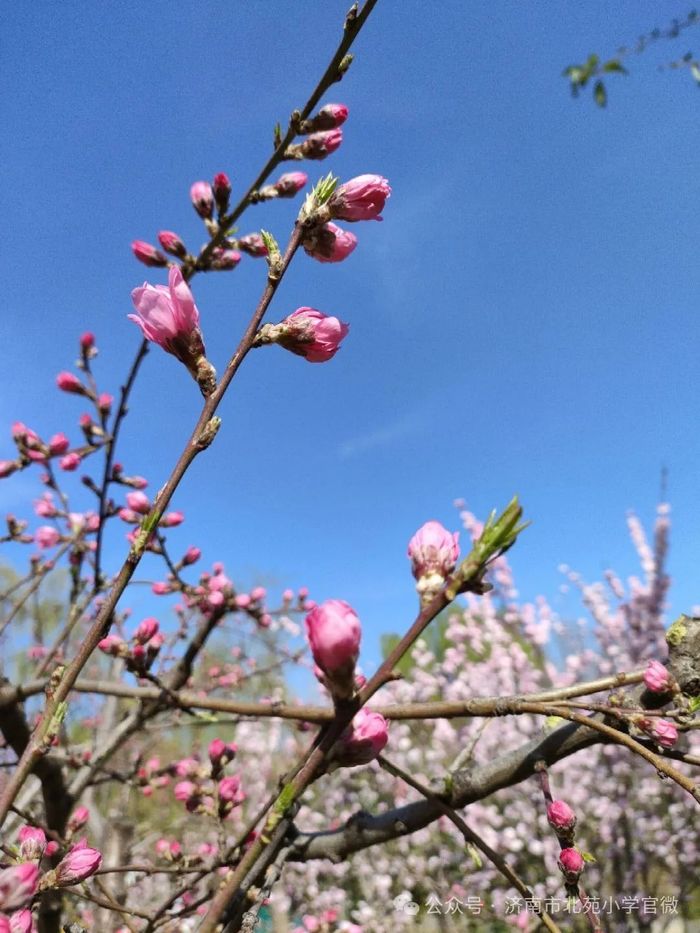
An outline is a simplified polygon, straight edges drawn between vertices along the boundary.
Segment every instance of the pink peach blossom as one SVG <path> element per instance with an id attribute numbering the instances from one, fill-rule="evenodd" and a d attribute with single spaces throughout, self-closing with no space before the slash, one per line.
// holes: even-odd
<path id="1" fill-rule="evenodd" d="M 190 198 L 194 208 L 202 219 L 209 219 L 213 216 L 214 204 L 214 195 L 212 187 L 210 183 L 206 181 L 198 181 L 193 183 L 190 189 Z"/>
<path id="2" fill-rule="evenodd" d="M 306 360 L 312 363 L 324 362 L 332 358 L 338 350 L 342 341 L 349 331 L 349 326 L 336 318 L 309 307 L 300 307 L 278 325 L 279 331 L 276 342 L 297 355 L 303 356 Z"/>
<path id="3" fill-rule="evenodd" d="M 56 379 L 57 386 L 63 391 L 70 393 L 84 395 L 86 394 L 86 389 L 82 382 L 72 373 L 65 371 L 59 373 Z"/>
<path id="4" fill-rule="evenodd" d="M 382 715 L 363 707 L 357 713 L 350 724 L 332 750 L 331 757 L 334 764 L 339 767 L 350 767 L 366 764 L 374 760 L 388 742 L 388 724 Z"/>
<path id="5" fill-rule="evenodd" d="M 51 526 L 42 526 L 37 529 L 34 535 L 35 542 L 41 549 L 48 549 L 57 545 L 61 539 L 61 535 L 56 529 Z"/>
<path id="6" fill-rule="evenodd" d="M 378 175 L 366 174 L 352 179 L 338 187 L 332 195 L 328 203 L 328 207 L 333 217 L 352 222 L 364 220 L 382 220 L 380 214 L 384 207 L 386 200 L 390 197 L 391 189 L 386 178 Z"/>
<path id="7" fill-rule="evenodd" d="M 342 261 L 353 252 L 357 244 L 357 238 L 353 233 L 344 230 L 330 221 L 325 224 L 312 228 L 306 236 L 302 244 L 306 254 L 321 262 L 333 263 Z"/>
<path id="8" fill-rule="evenodd" d="M 60 887 L 68 886 L 79 883 L 94 874 L 98 869 L 102 860 L 102 855 L 98 850 L 78 844 L 65 856 L 55 869 L 56 879 L 56 884 Z"/>
<path id="9" fill-rule="evenodd" d="M 145 265 L 151 267 L 162 267 L 166 266 L 168 262 L 167 257 L 154 246 L 146 241 L 136 240 L 131 243 L 131 248 L 134 255 L 137 259 Z"/>
<path id="10" fill-rule="evenodd" d="M 171 231 L 163 230 L 158 233 L 158 240 L 165 251 L 180 258 L 184 259 L 187 255 L 187 250 L 183 241 L 177 234 Z"/>

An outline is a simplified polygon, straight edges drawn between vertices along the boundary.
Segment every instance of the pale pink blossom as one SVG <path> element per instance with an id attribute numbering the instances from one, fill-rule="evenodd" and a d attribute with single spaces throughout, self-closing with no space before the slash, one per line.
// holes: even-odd
<path id="1" fill-rule="evenodd" d="M 387 179 L 379 175 L 365 174 L 352 179 L 338 187 L 332 195 L 328 203 L 328 207 L 333 217 L 348 221 L 375 220 L 381 220 L 381 213 L 387 200 L 390 196 L 391 190 Z"/>
<path id="2" fill-rule="evenodd" d="M 151 506 L 149 498 L 142 491 L 127 492 L 126 499 L 129 510 L 144 515 L 149 513 Z"/>
<path id="3" fill-rule="evenodd" d="M 162 527 L 175 527 L 181 524 L 184 520 L 184 514 L 180 511 L 172 511 L 167 513 L 160 519 L 159 524 Z"/>
<path id="4" fill-rule="evenodd" d="M 198 361 L 204 356 L 205 349 L 199 326 L 199 313 L 191 292 L 179 269 L 171 266 L 168 286 L 153 286 L 147 283 L 132 292 L 132 301 L 138 313 L 128 315 L 129 319 L 138 325 L 145 337 L 176 357 L 196 374 Z"/>
<path id="5" fill-rule="evenodd" d="M 102 415 L 106 416 L 110 414 L 112 405 L 114 399 L 112 395 L 106 392 L 99 395 L 97 401 L 97 406 Z"/>
<path id="6" fill-rule="evenodd" d="M 12 913 L 9 919 L 9 933 L 32 933 L 33 929 L 33 919 L 31 910 L 25 908 L 19 911 Z"/>
<path id="7" fill-rule="evenodd" d="M 679 735 L 677 727 L 673 722 L 660 718 L 650 718 L 641 721 L 639 724 L 642 729 L 661 746 L 665 748 L 672 748 L 678 740 Z"/>
<path id="8" fill-rule="evenodd" d="M 345 104 L 339 103 L 328 103 L 323 106 L 313 118 L 309 121 L 310 127 L 314 130 L 327 130 L 335 128 L 341 125 L 346 121 L 348 114 L 348 108 Z"/>
<path id="9" fill-rule="evenodd" d="M 0 870 L 0 909 L 4 911 L 11 911 L 23 906 L 36 892 L 39 874 L 39 870 L 36 862 L 25 862 Z"/>
<path id="10" fill-rule="evenodd" d="M 58 510 L 54 502 L 52 492 L 45 492 L 39 499 L 34 501 L 34 510 L 35 514 L 41 517 L 48 518 L 54 517 L 58 514 Z"/>
<path id="11" fill-rule="evenodd" d="M 333 263 L 342 261 L 350 255 L 357 245 L 357 238 L 351 231 L 346 231 L 330 221 L 322 225 L 311 228 L 309 232 L 305 237 L 302 245 L 307 254 L 320 262 Z"/>
<path id="12" fill-rule="evenodd" d="M 278 333 L 276 340 L 281 346 L 312 363 L 324 362 L 332 358 L 338 350 L 342 341 L 349 331 L 349 326 L 336 318 L 309 307 L 300 307 L 278 325 Z"/>
<path id="13" fill-rule="evenodd" d="M 87 824 L 90 816 L 90 812 L 88 808 L 81 805 L 76 808 L 71 815 L 68 824 L 68 831 L 73 834 Z"/>
<path id="14" fill-rule="evenodd" d="M 40 828 L 26 825 L 19 830 L 18 837 L 20 845 L 20 854 L 22 858 L 27 860 L 40 859 L 46 847 L 47 840 L 44 831 Z"/>
<path id="15" fill-rule="evenodd" d="M 163 267 L 167 265 L 168 261 L 166 256 L 154 246 L 146 241 L 136 240 L 131 243 L 131 248 L 134 255 L 137 259 L 145 265 L 151 267 Z"/>
<path id="16" fill-rule="evenodd" d="M 56 529 L 51 526 L 42 526 L 37 529 L 34 535 L 34 541 L 40 548 L 45 549 L 51 548 L 57 545 L 61 539 L 61 535 Z"/>

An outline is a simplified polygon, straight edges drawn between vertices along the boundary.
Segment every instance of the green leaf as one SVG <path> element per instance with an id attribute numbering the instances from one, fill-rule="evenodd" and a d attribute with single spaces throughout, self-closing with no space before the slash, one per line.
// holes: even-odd
<path id="1" fill-rule="evenodd" d="M 618 59 L 611 59 L 602 66 L 602 72 L 607 73 L 619 73 L 628 74 L 627 70 L 626 70 Z"/>
<path id="2" fill-rule="evenodd" d="M 700 710 L 700 696 L 689 698 L 689 712 L 693 714 L 699 710 Z"/>
<path id="3" fill-rule="evenodd" d="M 605 87 L 602 81 L 598 80 L 594 87 L 594 98 L 595 102 L 599 107 L 604 108 L 607 103 L 607 95 Z"/>
<path id="4" fill-rule="evenodd" d="M 700 63 L 695 62 L 690 66 L 690 71 L 691 75 L 697 84 L 700 85 Z"/>
<path id="5" fill-rule="evenodd" d="M 595 863 L 596 861 L 595 857 L 590 853 L 586 851 L 580 853 L 585 862 L 590 863 Z"/>

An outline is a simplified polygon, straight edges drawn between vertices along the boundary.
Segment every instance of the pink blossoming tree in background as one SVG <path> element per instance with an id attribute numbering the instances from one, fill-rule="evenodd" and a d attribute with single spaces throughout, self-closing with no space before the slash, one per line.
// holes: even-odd
<path id="1" fill-rule="evenodd" d="M 644 573 L 625 584 L 612 573 L 596 585 L 564 569 L 589 613 L 571 628 L 546 603 L 520 604 L 506 556 L 525 526 L 517 499 L 481 523 L 460 504 L 460 533 L 427 520 L 409 541 L 407 566 L 415 580 L 418 613 L 403 633 L 387 637 L 385 659 L 375 672 L 358 670 L 362 622 L 341 595 L 317 605 L 305 589 L 240 589 L 221 561 L 198 571 L 199 546 L 176 553 L 167 534 L 186 520 L 171 504 L 189 467 L 199 456 L 216 457 L 217 411 L 241 365 L 273 343 L 313 364 L 332 361 L 349 335 L 349 324 L 315 307 L 277 310 L 276 292 L 291 263 L 304 253 L 321 263 L 341 262 L 362 245 L 362 221 L 378 220 L 390 206 L 391 184 L 378 173 L 309 183 L 307 171 L 278 172 L 284 161 L 325 160 L 342 144 L 348 108 L 321 100 L 350 67 L 349 49 L 377 0 L 349 13 L 340 44 L 311 98 L 292 117 L 267 163 L 234 205 L 234 186 L 224 171 L 192 184 L 189 198 L 208 238 L 198 254 L 173 230 L 131 244 L 135 258 L 154 272 L 131 294 L 141 342 L 118 396 L 101 387 L 95 334 L 81 334 L 76 372 L 59 372 L 56 387 L 84 403 L 77 430 L 43 438 L 21 421 L 11 426 L 11 452 L 0 463 L 0 478 L 28 471 L 37 479 L 36 521 L 8 515 L 2 540 L 13 563 L 28 549 L 29 569 L 11 578 L 0 595 L 0 633 L 5 657 L 21 652 L 20 663 L 5 662 L 0 690 L 0 825 L 0 931 L 229 931 L 261 929 L 355 933 L 415 928 L 421 910 L 427 929 L 648 929 L 664 915 L 698 916 L 698 697 L 700 693 L 700 619 L 684 615 L 666 631 L 668 508 L 660 506 L 652 544 L 634 516 L 628 522 Z M 150 347 L 159 366 L 183 364 L 204 398 L 192 435 L 167 477 L 144 478 L 117 458 L 130 395 Z M 196 276 L 229 271 L 254 258 L 264 273 L 260 298 L 226 367 L 218 374 L 205 354 L 206 308 L 196 302 Z M 300 196 L 286 246 L 265 229 L 238 236 L 237 223 L 254 204 Z M 155 614 L 133 619 L 127 603 L 132 577 L 147 553 Z M 125 526 L 129 544 L 120 567 L 105 566 L 104 529 Z M 39 592 L 49 577 L 65 582 L 65 598 L 53 605 L 54 627 L 47 626 Z M 290 688 L 290 669 L 315 675 L 321 700 L 307 704 Z M 636 899 L 634 910 L 620 900 L 605 911 L 600 903 L 612 893 Z M 158 601 L 174 598 L 174 625 Z M 80 484 L 66 481 L 80 467 Z"/>

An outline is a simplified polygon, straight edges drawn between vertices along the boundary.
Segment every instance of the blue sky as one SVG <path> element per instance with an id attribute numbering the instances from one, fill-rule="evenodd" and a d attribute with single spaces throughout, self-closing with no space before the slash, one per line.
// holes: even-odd
<path id="1" fill-rule="evenodd" d="M 342 149 L 324 163 L 308 164 L 312 179 L 329 169 L 344 178 L 371 171 L 388 176 L 394 190 L 382 223 L 354 225 L 361 244 L 346 263 L 327 267 L 300 256 L 277 294 L 270 320 L 308 304 L 350 322 L 351 335 L 334 361 L 315 367 L 273 346 L 249 358 L 222 409 L 223 427 L 214 447 L 194 465 L 175 501 L 188 517 L 171 541 L 203 546 L 207 561 L 222 559 L 240 584 L 309 585 L 314 598 L 345 597 L 365 620 L 367 664 L 377 659 L 377 633 L 405 628 L 416 606 L 404 548 L 415 528 L 431 517 L 457 528 L 453 499 L 461 496 L 481 516 L 518 493 L 533 524 L 512 556 L 522 597 L 549 594 L 565 615 L 577 609 L 557 596 L 562 561 L 594 579 L 610 564 L 624 574 L 638 569 L 624 524 L 628 508 L 652 520 L 662 465 L 669 469 L 674 612 L 698 604 L 698 297 L 698 90 L 687 73 L 659 72 L 656 66 L 698 46 L 700 29 L 629 59 L 630 77 L 611 76 L 607 111 L 571 99 L 560 71 L 595 50 L 603 54 L 689 9 L 677 2 L 444 2 L 429 16 L 422 4 L 380 2 L 358 42 L 350 74 L 328 97 L 350 106 Z M 99 339 L 101 388 L 116 392 L 140 336 L 126 318 L 134 285 L 166 278 L 135 263 L 128 243 L 173 228 L 195 247 L 204 234 L 186 196 L 191 182 L 227 170 L 240 193 L 268 154 L 274 124 L 304 102 L 335 46 L 347 0 L 288 4 L 202 2 L 40 3 L 9 8 L 5 18 L 2 162 L 4 379 L 0 403 L 0 457 L 12 456 L 9 421 L 19 418 L 47 435 L 62 428 L 76 438 L 80 402 L 54 390 L 54 374 L 73 363 L 78 333 L 91 328 Z M 199 406 L 198 392 L 176 360 L 153 351 L 134 395 L 121 457 L 128 471 L 145 474 L 158 489 L 189 433 Z M 247 258 L 234 273 L 199 276 L 194 283 L 210 359 L 222 369 L 263 285 L 264 265 Z M 266 227 L 284 242 L 296 209 L 285 202 L 250 209 L 242 232 Z M 0 485 L 0 508 L 19 512 L 36 490 L 24 475 Z M 112 534 L 109 553 L 115 564 L 123 546 L 121 527 Z"/>

